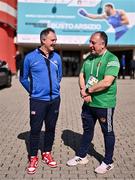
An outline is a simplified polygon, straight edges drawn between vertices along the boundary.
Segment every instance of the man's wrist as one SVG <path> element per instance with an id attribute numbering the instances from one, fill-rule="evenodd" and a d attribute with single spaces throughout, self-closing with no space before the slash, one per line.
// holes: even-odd
<path id="1" fill-rule="evenodd" d="M 93 94 L 93 92 L 92 88 L 87 88 L 85 91 L 86 93 L 90 95 L 92 92 Z"/>
<path id="2" fill-rule="evenodd" d="M 80 90 L 84 90 L 86 88 L 84 87 L 80 87 Z"/>
<path id="3" fill-rule="evenodd" d="M 84 98 L 90 96 L 89 94 L 84 95 L 86 96 L 82 96 L 82 98 Z"/>
<path id="4" fill-rule="evenodd" d="M 89 94 L 93 93 L 93 92 L 92 88 L 88 88 L 88 92 Z"/>

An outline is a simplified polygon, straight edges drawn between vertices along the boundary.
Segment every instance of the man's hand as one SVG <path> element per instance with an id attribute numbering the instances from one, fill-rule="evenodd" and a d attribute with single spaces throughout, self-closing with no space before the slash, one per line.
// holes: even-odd
<path id="1" fill-rule="evenodd" d="M 82 98 L 88 95 L 85 91 L 84 87 L 83 89 L 80 90 L 80 94 Z"/>
<path id="2" fill-rule="evenodd" d="M 83 9 L 81 9 L 78 11 L 80 15 L 85 16 L 87 16 L 87 12 Z"/>
<path id="3" fill-rule="evenodd" d="M 88 102 L 92 102 L 92 99 L 90 95 L 89 95 L 85 97 L 84 96 L 83 100 L 88 103 Z"/>
<path id="4" fill-rule="evenodd" d="M 86 103 L 87 101 L 87 103 L 92 101 L 91 96 L 90 95 L 86 93 L 85 88 L 83 89 L 81 89 L 80 92 L 82 98 Z"/>
<path id="5" fill-rule="evenodd" d="M 93 93 L 91 86 L 89 89 L 88 87 L 88 91 L 87 89 L 88 93 Z"/>

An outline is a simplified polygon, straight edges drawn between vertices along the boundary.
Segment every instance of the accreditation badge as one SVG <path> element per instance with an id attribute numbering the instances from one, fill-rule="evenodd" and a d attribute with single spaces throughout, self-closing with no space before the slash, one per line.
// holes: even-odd
<path id="1" fill-rule="evenodd" d="M 98 79 L 93 76 L 90 76 L 88 80 L 86 85 L 86 89 L 88 89 L 88 88 L 93 86 L 94 85 L 98 83 Z"/>

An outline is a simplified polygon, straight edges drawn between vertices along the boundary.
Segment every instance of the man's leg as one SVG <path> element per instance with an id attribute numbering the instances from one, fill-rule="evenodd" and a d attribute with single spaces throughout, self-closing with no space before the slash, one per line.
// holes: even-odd
<path id="1" fill-rule="evenodd" d="M 90 146 L 90 144 L 93 138 L 94 133 L 94 129 L 96 121 L 96 119 L 92 114 L 91 108 L 89 106 L 85 105 L 83 105 L 82 110 L 82 115 L 81 113 L 83 128 L 83 134 L 80 147 L 78 153 L 77 151 L 76 155 L 83 158 L 87 155 L 88 150 Z"/>
<path id="2" fill-rule="evenodd" d="M 135 69 L 133 69 L 133 79 L 135 79 Z"/>
<path id="3" fill-rule="evenodd" d="M 55 130 L 56 124 L 58 117 L 59 113 L 60 99 L 61 98 L 58 98 L 49 103 L 48 110 L 48 111 L 44 119 L 45 119 L 45 127 L 44 142 L 44 152 L 50 152 L 52 149 L 53 144 L 55 136 Z"/>
<path id="4" fill-rule="evenodd" d="M 30 125 L 31 129 L 30 134 L 30 145 L 29 160 L 29 164 L 27 170 L 28 173 L 30 174 L 34 174 L 36 170 L 38 163 L 38 156 L 37 158 L 38 150 L 40 134 L 43 122 L 44 114 L 45 116 L 44 112 L 45 114 L 44 107 L 44 103 L 43 101 L 31 99 L 30 102 Z"/>
<path id="5" fill-rule="evenodd" d="M 105 156 L 102 163 L 99 167 L 95 169 L 95 172 L 100 173 L 102 174 L 107 172 L 107 171 L 112 169 L 114 167 L 112 158 L 113 158 L 114 147 L 115 143 L 115 137 L 113 129 L 113 118 L 114 108 L 107 108 L 109 109 L 101 108 L 103 109 L 99 108 L 101 109 L 97 109 L 97 113 L 100 125 L 101 125 L 101 128 L 104 136 L 105 150 Z"/>
<path id="6" fill-rule="evenodd" d="M 58 118 L 59 112 L 60 101 L 60 97 L 56 99 L 50 102 L 49 101 L 48 111 L 45 117 L 45 126 L 44 143 L 44 152 L 42 152 L 42 158 L 43 162 L 48 164 L 48 166 L 52 167 L 56 167 L 57 165 L 55 161 L 53 159 L 51 155 L 52 148 L 55 136 L 55 132 L 56 124 Z"/>
<path id="7" fill-rule="evenodd" d="M 44 106 L 45 106 L 44 102 L 39 100 L 35 100 L 31 99 L 30 102 L 30 125 L 31 129 L 30 134 L 30 154 L 28 155 L 32 156 L 36 156 L 38 152 L 39 141 L 41 129 L 42 127 L 45 114 L 45 111 Z"/>
<path id="8" fill-rule="evenodd" d="M 90 144 L 93 138 L 94 133 L 94 129 L 96 121 L 96 119 L 92 114 L 91 108 L 88 106 L 84 104 L 82 108 L 82 114 L 81 114 L 83 126 L 83 134 L 80 147 L 78 151 L 76 152 L 76 156 L 67 162 L 67 165 L 70 166 L 74 166 L 78 164 L 87 164 L 88 162 L 87 156 L 88 150 L 90 146 Z"/>

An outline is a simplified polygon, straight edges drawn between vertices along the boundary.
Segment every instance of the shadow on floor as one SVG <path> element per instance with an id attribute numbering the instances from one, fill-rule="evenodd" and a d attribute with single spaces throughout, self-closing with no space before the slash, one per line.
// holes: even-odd
<path id="1" fill-rule="evenodd" d="M 29 138 L 30 132 L 28 131 L 24 132 L 23 132 L 18 135 L 17 138 L 25 141 L 26 147 L 26 149 L 29 155 L 30 150 L 29 147 Z M 40 137 L 39 149 L 42 153 L 43 151 L 43 144 L 44 132 L 42 131 L 41 130 Z"/>
<path id="2" fill-rule="evenodd" d="M 81 134 L 74 132 L 71 130 L 65 129 L 67 130 L 64 130 L 61 136 L 62 139 L 64 143 L 64 145 L 68 146 L 76 152 L 79 148 L 82 136 Z M 90 156 L 96 157 L 94 158 L 96 159 L 101 163 L 103 159 L 103 156 L 97 152 L 94 148 L 94 146 L 91 142 L 88 153 Z"/>
<path id="3" fill-rule="evenodd" d="M 75 153 L 78 149 L 79 148 L 82 136 L 81 134 L 74 132 L 70 130 L 67 129 L 62 132 L 61 139 L 63 140 L 64 144 L 65 145 L 69 147 L 75 151 Z M 30 150 L 29 152 L 29 138 L 30 132 L 28 131 L 21 133 L 16 137 L 19 139 L 24 140 L 26 145 L 26 149 L 29 155 Z M 88 153 L 91 156 L 95 157 L 95 159 L 96 159 L 101 163 L 103 159 L 103 156 L 97 152 L 94 148 L 94 146 L 91 142 Z M 42 130 L 40 136 L 39 150 L 42 152 L 43 150 L 43 143 L 44 133 Z"/>

